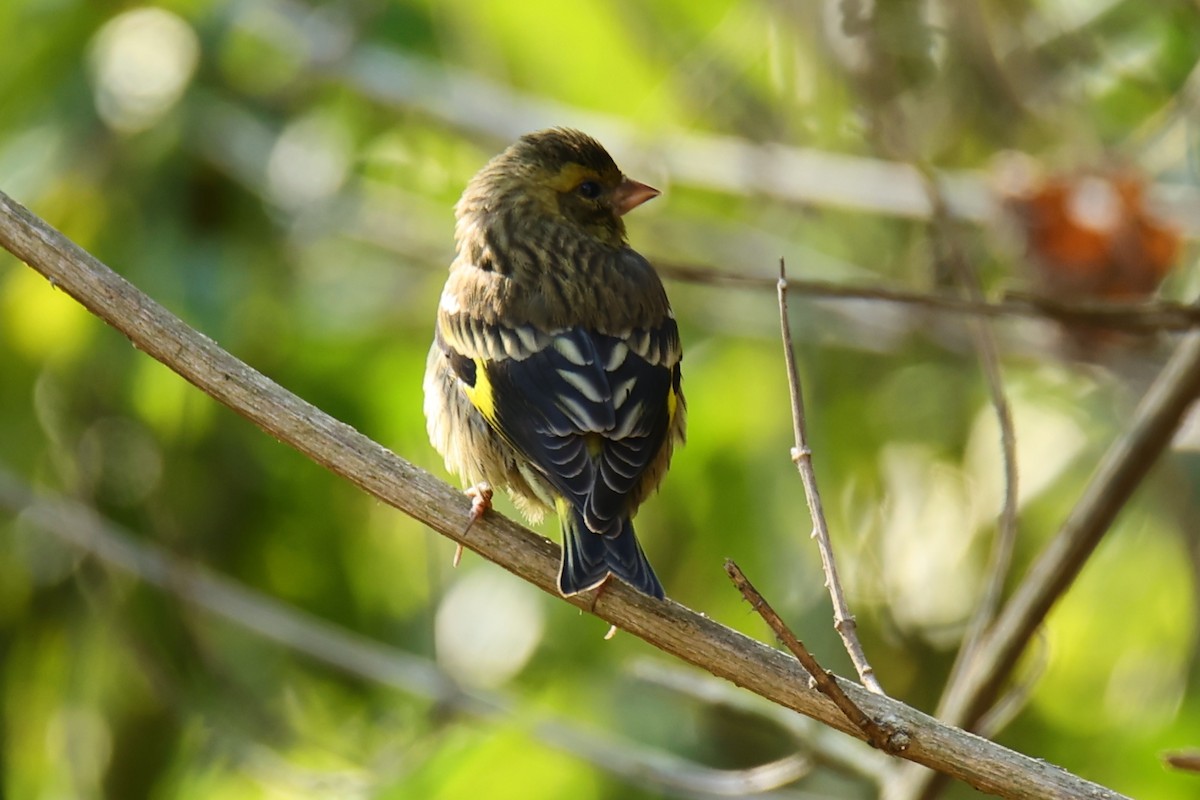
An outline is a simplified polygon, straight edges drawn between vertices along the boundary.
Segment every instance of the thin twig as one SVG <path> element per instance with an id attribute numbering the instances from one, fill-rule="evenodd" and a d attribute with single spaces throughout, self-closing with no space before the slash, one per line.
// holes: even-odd
<path id="1" fill-rule="evenodd" d="M 977 658 L 944 706 L 944 718 L 969 727 L 980 718 L 1048 612 L 1073 581 L 1118 514 L 1168 445 L 1190 406 L 1200 394 L 1200 332 L 1185 337 L 1134 412 L 1130 429 L 1106 452 L 1079 501 L 1056 536 L 1030 568 L 982 642 Z"/>
<path id="2" fill-rule="evenodd" d="M 1016 457 L 1016 436 L 1011 409 L 1004 388 L 997 343 L 992 331 L 982 319 L 974 319 L 969 326 L 971 338 L 978 357 L 998 424 L 1004 477 L 1002 506 L 988 564 L 983 592 L 967 625 L 962 644 L 950 673 L 942 699 L 943 703 L 975 656 L 983 636 L 994 619 L 1010 569 L 1018 532 L 1018 469 Z M 983 303 L 984 293 L 978 275 L 969 263 L 954 233 L 944 195 L 932 169 L 920 168 L 934 211 L 931 224 L 931 231 L 942 261 L 948 262 L 961 293 L 972 302 Z"/>
<path id="3" fill-rule="evenodd" d="M 812 464 L 812 454 L 808 444 L 802 390 L 796 365 L 787 304 L 788 284 L 784 259 L 780 258 L 778 286 L 778 297 L 784 354 L 789 383 L 795 443 L 790 455 L 801 477 L 813 525 L 812 536 L 817 542 L 834 610 L 835 628 L 839 634 L 864 686 L 873 692 L 884 694 L 857 636 L 855 618 L 850 612 L 838 574 L 833 550 Z"/>
<path id="4" fill-rule="evenodd" d="M 872 746 L 893 754 L 902 751 L 907 744 L 907 734 L 896 731 L 887 731 L 875 720 L 866 714 L 842 690 L 833 674 L 823 668 L 754 586 L 734 561 L 726 559 L 725 569 L 731 580 L 751 606 L 764 620 L 784 646 L 794 654 L 809 674 L 816 687 L 836 705 L 850 721 L 861 729 Z"/>
<path id="5" fill-rule="evenodd" d="M 453 541 L 461 541 L 465 499 L 463 494 L 289 392 L 222 349 L 0 191 L 0 244 L 126 336 L 140 349 L 268 433 L 382 501 L 419 520 Z M 825 696 L 807 685 L 806 675 L 794 658 L 670 600 L 656 601 L 618 582 L 594 606 L 584 597 L 563 599 L 646 641 L 650 645 L 775 702 L 858 738 L 864 737 Z M 900 756 L 959 778 L 977 789 L 1015 800 L 1067 800 L 1084 796 L 1092 800 L 1120 800 L 1121 794 L 1080 778 L 1054 766 L 957 729 L 890 698 L 848 684 L 842 688 L 874 719 L 897 719 L 897 725 L 910 732 L 910 745 Z M 467 547 L 556 598 L 560 548 L 499 514 L 489 514 L 472 528 Z"/>
<path id="6" fill-rule="evenodd" d="M 822 300 L 857 302 L 881 302 L 913 306 L 935 312 L 993 318 L 1008 317 L 1051 320 L 1063 326 L 1101 327 L 1136 332 L 1182 332 L 1200 327 L 1200 308 L 1193 305 L 1164 300 L 1141 302 L 1122 302 L 1077 299 L 1065 300 L 1018 291 L 1009 291 L 996 301 L 875 286 L 857 286 L 824 281 L 789 278 L 789 292 Z M 778 277 L 753 273 L 738 273 L 655 259 L 655 267 L 664 276 L 684 282 L 737 288 L 773 290 L 777 287 Z"/>
<path id="7" fill-rule="evenodd" d="M 998 423 L 1004 476 L 1003 502 L 989 558 L 984 589 L 966 627 L 963 638 L 940 699 L 937 714 L 942 717 L 947 703 L 977 659 L 982 641 L 995 617 L 1010 569 L 1017 538 L 1017 511 L 1018 481 L 1015 433 L 1010 409 L 1004 389 L 995 337 L 982 318 L 968 320 L 971 340 L 978 357 Z M 932 236 L 942 262 L 949 262 L 950 272 L 966 300 L 977 304 L 985 299 L 978 276 L 968 263 L 950 227 L 951 223 L 935 174 L 926 169 L 922 173 L 934 212 L 931 225 Z M 937 792 L 937 776 L 921 770 L 902 770 L 902 775 L 890 789 L 896 797 L 928 797 Z M 1015 701 L 1027 696 L 1019 692 L 1008 696 Z M 1005 719 L 1004 713 L 999 713 L 992 718 L 998 721 Z"/>
<path id="8" fill-rule="evenodd" d="M 1189 408 L 1200 394 L 1200 333 L 1189 334 L 1181 343 L 1135 410 L 1130 428 L 1105 453 L 1081 497 L 1060 530 L 1036 560 L 997 617 L 960 680 L 944 698 L 940 719 L 973 730 L 990 707 L 1052 606 L 1065 593 L 1130 497 L 1167 447 Z M 936 774 L 907 769 L 889 790 L 888 797 L 931 799 L 940 780 Z"/>
<path id="9" fill-rule="evenodd" d="M 935 312 L 983 316 L 1049 319 L 1065 327 L 1110 328 L 1132 332 L 1184 331 L 1200 327 L 1200 308 L 1165 300 L 1130 302 L 1044 297 L 1020 291 L 1010 291 L 994 301 L 977 303 L 957 296 L 876 286 L 857 286 L 825 281 L 795 279 L 788 279 L 792 294 L 836 301 L 874 301 L 912 306 Z M 389 186 L 367 183 L 369 202 L 349 188 L 338 196 L 335 207 L 322 205 L 321 224 L 336 226 L 331 230 L 320 228 L 323 233 L 339 232 L 353 241 L 360 241 L 418 263 L 448 260 L 452 255 L 444 240 L 429 240 L 429 232 L 441 208 Z M 269 155 L 273 137 L 260 129 L 262 125 L 250 112 L 226 102 L 209 100 L 203 106 L 202 116 L 208 121 L 202 132 L 191 142 L 202 159 L 268 203 L 273 197 L 262 175 L 261 164 Z M 775 291 L 777 279 L 774 275 L 713 269 L 709 266 L 652 258 L 658 272 L 672 279 L 697 284 Z M 293 217 L 293 229 L 314 226 L 313 215 Z M 231 151 L 225 144 L 231 139 L 258 144 Z M 364 183 L 357 183 L 357 191 L 363 192 Z"/>
<path id="10" fill-rule="evenodd" d="M 1193 750 L 1172 751 L 1163 754 L 1162 759 L 1167 766 L 1184 771 L 1196 773 L 1200 774 L 1200 749 L 1191 749 Z"/>

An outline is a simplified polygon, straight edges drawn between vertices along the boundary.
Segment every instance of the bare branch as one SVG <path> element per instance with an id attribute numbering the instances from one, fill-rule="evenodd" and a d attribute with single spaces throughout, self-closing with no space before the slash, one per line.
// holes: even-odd
<path id="1" fill-rule="evenodd" d="M 943 704 L 943 719 L 969 728 L 980 718 L 997 694 L 1048 611 L 1071 584 L 1120 511 L 1168 445 L 1190 406 L 1200 393 L 1200 332 L 1186 335 L 1136 409 L 1129 430 L 1112 445 L 1099 464 L 1089 484 L 1056 537 L 1040 555 L 997 618 L 993 626 L 980 645 L 976 659 Z"/>
<path id="2" fill-rule="evenodd" d="M 982 319 L 970 320 L 970 335 L 981 366 L 999 428 L 1004 480 L 1002 505 L 987 569 L 987 579 L 978 604 L 968 622 L 963 641 L 950 674 L 943 700 L 950 695 L 974 659 L 983 636 L 994 619 L 1010 569 L 1018 531 L 1017 513 L 1019 482 L 1016 454 L 1016 437 L 1011 409 L 1004 388 L 998 348 L 994 334 Z M 928 168 L 920 167 L 934 211 L 931 230 L 939 260 L 948 265 L 963 295 L 975 303 L 983 302 L 984 295 L 979 276 L 968 261 L 953 230 L 945 199 L 936 175 Z"/>
<path id="3" fill-rule="evenodd" d="M 778 298 L 785 363 L 789 382 L 795 444 L 792 450 L 792 458 L 802 479 L 813 526 L 812 537 L 816 539 L 834 611 L 835 629 L 839 634 L 864 686 L 872 692 L 885 694 L 876 677 L 857 636 L 855 618 L 850 611 L 838 574 L 833 550 L 812 464 L 811 450 L 808 445 L 802 389 L 796 365 L 787 304 L 788 283 L 784 261 L 781 257 L 778 284 Z"/>
<path id="4" fill-rule="evenodd" d="M 788 650 L 794 654 L 810 676 L 816 687 L 840 708 L 848 719 L 862 730 L 873 747 L 894 754 L 902 751 L 907 743 L 907 735 L 902 732 L 889 732 L 868 716 L 843 692 L 831 673 L 825 670 L 748 579 L 733 560 L 726 560 L 725 569 L 732 581 L 752 607 L 764 620 Z"/>
<path id="5" fill-rule="evenodd" d="M 496 513 L 479 521 L 465 540 L 462 535 L 468 502 L 461 492 L 440 481 L 266 378 L 190 327 L 0 191 L 0 244 L 129 338 L 138 347 L 262 429 L 381 500 L 410 515 L 557 598 L 556 579 L 559 556 L 558 546 Z M 656 601 L 618 582 L 592 604 L 587 596 L 565 600 L 647 641 L 651 645 L 769 699 L 858 738 L 864 737 L 825 696 L 807 686 L 807 676 L 793 658 L 669 600 Z M 957 777 L 980 790 L 1015 800 L 1085 798 L 1089 800 L 1115 800 L 1120 794 L 946 724 L 903 704 L 839 679 L 844 691 L 868 714 L 877 719 L 892 719 L 911 736 L 903 757 Z M 1193 381 L 1200 381 L 1200 368 L 1192 369 Z M 1189 341 L 1200 351 L 1200 335 Z"/>
<path id="6" fill-rule="evenodd" d="M 1020 292 L 1009 292 L 997 301 L 874 286 L 859 286 L 823 281 L 789 278 L 789 291 L 809 298 L 838 301 L 895 303 L 937 312 L 992 318 L 1007 317 L 1051 320 L 1065 326 L 1103 327 L 1136 332 L 1185 331 L 1200 327 L 1200 307 L 1164 300 L 1141 302 L 1120 302 L 1079 299 L 1066 300 Z M 685 282 L 750 289 L 776 290 L 778 277 L 751 272 L 741 273 L 718 270 L 703 266 L 653 259 L 656 269 L 666 277 Z"/>

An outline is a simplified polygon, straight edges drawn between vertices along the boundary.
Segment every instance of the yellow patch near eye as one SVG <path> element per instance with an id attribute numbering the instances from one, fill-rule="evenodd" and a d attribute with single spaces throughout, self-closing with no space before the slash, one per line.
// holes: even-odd
<path id="1" fill-rule="evenodd" d="M 490 423 L 495 424 L 496 420 L 495 411 L 495 400 L 492 386 L 487 375 L 485 361 L 481 358 L 476 358 L 474 362 L 476 369 L 474 386 L 463 384 L 463 391 L 472 404 L 485 418 Z"/>
<path id="2" fill-rule="evenodd" d="M 580 184 L 586 180 L 600 180 L 600 175 L 593 169 L 574 163 L 570 163 L 563 167 L 557 175 L 551 180 L 549 185 L 558 192 L 568 192 L 573 190 Z"/>

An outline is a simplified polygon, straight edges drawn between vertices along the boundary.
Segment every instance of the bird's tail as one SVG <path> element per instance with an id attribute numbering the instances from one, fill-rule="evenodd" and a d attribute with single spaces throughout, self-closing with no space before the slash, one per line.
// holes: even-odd
<path id="1" fill-rule="evenodd" d="M 609 574 L 614 575 L 644 594 L 660 599 L 664 598 L 664 590 L 637 541 L 631 520 L 627 517 L 622 521 L 620 531 L 614 535 L 605 535 L 592 532 L 585 524 L 581 513 L 573 508 L 561 508 L 560 513 L 563 541 L 563 555 L 559 578 L 559 590 L 566 597 L 594 588 L 603 582 Z"/>

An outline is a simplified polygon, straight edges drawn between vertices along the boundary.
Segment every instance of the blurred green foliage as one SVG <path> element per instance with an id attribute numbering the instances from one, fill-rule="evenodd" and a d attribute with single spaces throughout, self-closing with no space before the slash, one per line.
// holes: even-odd
<path id="1" fill-rule="evenodd" d="M 153 5 L 17 0 L 0 5 L 0 187 L 241 359 L 416 463 L 442 474 L 423 428 L 420 387 L 436 301 L 453 248 L 453 204 L 469 176 L 519 132 L 552 123 L 582 126 L 609 142 L 627 172 L 670 191 L 629 219 L 632 244 L 652 258 L 769 278 L 784 255 L 794 276 L 927 289 L 939 281 L 925 222 L 756 190 L 752 163 L 693 163 L 682 177 L 664 166 L 666 153 L 708 134 L 749 154 L 761 142 L 983 170 L 997 151 L 1020 147 L 1059 167 L 1115 156 L 1179 184 L 1194 184 L 1195 110 L 1181 95 L 1200 55 L 1200 13 L 1190 2 L 755 2 L 675 0 L 569 2 L 176 0 Z M 94 508 L 140 543 L 153 544 L 301 612 L 438 665 L 453 679 L 509 698 L 505 712 L 489 715 L 317 663 L 74 549 L 14 508 L 0 517 L 0 796 L 16 798 L 517 797 L 656 797 L 673 791 L 574 755 L 538 721 L 553 718 L 631 754 L 657 751 L 722 769 L 749 767 L 811 747 L 769 716 L 680 691 L 633 668 L 647 659 L 688 680 L 692 675 L 628 635 L 604 642 L 604 626 L 471 556 L 451 570 L 452 545 L 278 444 L 150 359 L 13 258 L 0 255 L 0 470 Z M 920 708 L 933 709 L 983 580 L 1003 486 L 995 420 L 960 318 L 877 303 L 818 302 L 792 297 L 817 470 L 863 641 L 888 691 Z M 683 333 L 690 433 L 663 488 L 638 517 L 641 537 L 672 598 L 764 640 L 770 636 L 723 577 L 722 559 L 733 557 L 829 668 L 851 672 L 834 631 L 800 485 L 788 458 L 792 431 L 771 290 L 669 281 Z M 1197 460 L 1177 453 L 1157 469 L 1046 625 L 1021 671 L 1032 697 L 1000 741 L 1136 797 L 1194 798 L 1200 782 L 1159 767 L 1162 750 L 1200 745 L 1200 670 L 1197 666 Z M 1022 465 L 1021 531 L 1012 583 L 1060 524 L 1164 353 L 1161 342 L 1097 367 L 1062 358 L 1049 327 L 998 322 Z M 991 289 L 1022 285 L 1025 275 L 995 227 L 956 229 Z M 865 775 L 823 763 L 794 788 L 829 797 L 875 797 L 878 788 Z M 1196 282 L 1190 254 L 1166 289 L 1183 297 Z"/>

